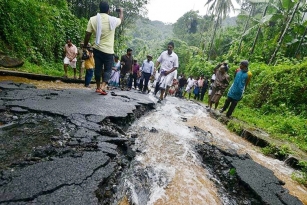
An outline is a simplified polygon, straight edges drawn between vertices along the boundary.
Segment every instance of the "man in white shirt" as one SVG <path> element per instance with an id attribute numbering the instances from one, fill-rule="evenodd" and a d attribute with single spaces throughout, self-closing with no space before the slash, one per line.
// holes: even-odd
<path id="1" fill-rule="evenodd" d="M 109 6 L 107 2 L 100 2 L 99 6 L 100 12 L 95 16 L 91 17 L 88 23 L 84 40 L 84 46 L 86 47 L 90 39 L 92 33 L 96 33 L 95 44 L 93 45 L 93 49 L 95 64 L 95 68 L 96 92 L 106 96 L 105 90 L 111 74 L 114 61 L 114 42 L 115 28 L 119 26 L 123 19 L 123 10 L 121 7 L 119 10 L 119 18 L 109 16 Z M 101 77 L 103 77 L 102 81 L 102 85 L 100 85 Z M 104 72 L 101 71 L 104 69 Z"/>
<path id="2" fill-rule="evenodd" d="M 148 83 L 151 76 L 153 75 L 154 71 L 154 63 L 152 61 L 152 55 L 147 55 L 147 60 L 144 60 L 141 69 L 142 75 L 140 81 L 140 91 L 144 93 L 146 93 L 147 89 L 149 92 L 148 87 Z M 143 83 L 144 79 L 145 81 L 144 87 L 143 88 Z"/>
<path id="3" fill-rule="evenodd" d="M 68 66 L 69 65 L 73 68 L 74 74 L 74 79 L 76 79 L 76 65 L 77 59 L 76 57 L 78 53 L 77 47 L 73 44 L 72 43 L 71 39 L 68 39 L 67 42 L 64 47 L 65 56 L 64 61 L 64 71 L 65 73 L 64 78 L 67 78 L 67 74 Z"/>
<path id="4" fill-rule="evenodd" d="M 192 89 L 193 91 L 192 87 L 193 88 L 195 80 L 194 80 L 192 76 L 190 76 L 187 81 L 187 85 L 184 93 L 183 95 L 184 97 L 186 93 L 189 93 L 189 98 L 190 100 Z"/>
<path id="5" fill-rule="evenodd" d="M 174 77 L 174 71 L 178 68 L 179 64 L 178 58 L 177 54 L 173 52 L 174 47 L 174 43 L 173 42 L 169 42 L 168 44 L 168 48 L 166 51 L 162 52 L 158 59 L 157 58 L 156 67 L 155 65 L 156 69 L 159 65 L 161 66 L 160 71 L 159 87 L 161 91 L 160 92 L 160 97 L 158 102 L 161 102 L 163 99 L 164 94 L 167 89 L 168 85 L 173 81 Z"/>

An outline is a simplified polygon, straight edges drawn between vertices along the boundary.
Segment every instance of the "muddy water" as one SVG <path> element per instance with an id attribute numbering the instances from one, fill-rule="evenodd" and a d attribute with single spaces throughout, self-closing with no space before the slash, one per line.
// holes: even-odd
<path id="1" fill-rule="evenodd" d="M 147 204 L 161 205 L 164 204 L 228 204 L 228 199 L 220 195 L 215 188 L 212 177 L 203 167 L 196 152 L 194 152 L 194 145 L 205 140 L 222 147 L 235 149 L 239 153 L 248 153 L 255 161 L 272 170 L 278 178 L 286 183 L 285 187 L 289 190 L 292 195 L 296 196 L 305 204 L 307 204 L 307 189 L 301 186 L 291 179 L 291 175 L 294 170 L 286 166 L 283 162 L 264 156 L 260 153 L 259 149 L 243 139 L 227 130 L 224 125 L 210 117 L 203 107 L 189 101 L 169 97 L 162 105 L 158 105 L 156 112 L 151 113 L 133 124 L 131 129 L 140 134 L 136 142 L 136 150 L 141 150 L 135 159 L 140 163 L 137 165 L 145 169 L 148 167 L 154 167 L 152 175 L 159 173 L 159 177 L 151 177 L 155 180 L 150 187 L 150 196 Z M 196 126 L 206 131 L 211 132 L 213 137 L 201 139 L 192 133 L 189 127 Z M 132 200 L 132 204 L 141 204 L 138 199 L 138 195 L 134 193 Z M 143 132 L 144 128 L 158 132 Z"/>
<path id="2" fill-rule="evenodd" d="M 12 81 L 16 83 L 23 83 L 35 85 L 38 89 L 75 89 L 73 88 L 80 89 L 87 89 L 89 88 L 85 88 L 83 84 L 71 83 L 65 83 L 59 80 L 55 81 L 46 81 L 32 80 L 25 78 L 21 77 L 9 76 L 0 76 L 0 81 Z M 93 85 L 92 87 L 94 87 Z"/>
<path id="3" fill-rule="evenodd" d="M 208 179 L 209 174 L 206 170 L 202 168 L 201 162 L 198 160 L 197 155 L 192 147 L 194 140 L 199 140 L 190 134 L 190 130 L 182 121 L 181 117 L 192 115 L 198 112 L 196 108 L 192 113 L 187 113 L 181 116 L 173 104 L 167 104 L 157 109 L 157 112 L 151 113 L 132 125 L 131 130 L 139 134 L 136 144 L 136 149 L 142 150 L 140 154 L 135 158 L 139 162 L 138 167 L 134 167 L 135 170 L 143 168 L 151 167 L 149 175 L 152 180 L 150 187 L 150 195 L 147 204 L 207 204 L 222 204 L 220 198 L 215 190 L 213 182 Z M 131 204 L 145 204 L 139 201 L 139 196 L 133 191 L 130 192 L 135 195 L 131 197 Z M 135 189 L 133 178 L 128 185 L 131 190 Z M 151 129 L 158 131 L 156 132 L 144 132 L 144 128 Z"/>

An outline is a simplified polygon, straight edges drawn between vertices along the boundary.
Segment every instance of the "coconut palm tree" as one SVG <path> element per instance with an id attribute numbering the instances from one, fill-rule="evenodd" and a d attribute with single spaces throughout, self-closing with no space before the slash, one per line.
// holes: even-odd
<path id="1" fill-rule="evenodd" d="M 212 48 L 214 40 L 218 26 L 221 25 L 221 21 L 227 17 L 227 16 L 230 12 L 235 10 L 232 0 L 207 0 L 205 5 L 208 6 L 208 10 L 211 14 L 215 16 L 216 18 L 214 26 L 213 33 L 209 47 L 207 60 L 211 59 L 210 58 Z M 235 0 L 239 5 L 241 2 L 241 0 Z"/>

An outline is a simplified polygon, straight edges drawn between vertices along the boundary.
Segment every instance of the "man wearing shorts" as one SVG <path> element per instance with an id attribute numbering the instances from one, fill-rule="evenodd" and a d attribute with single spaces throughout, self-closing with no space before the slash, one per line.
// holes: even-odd
<path id="1" fill-rule="evenodd" d="M 73 68 L 74 72 L 74 79 L 76 79 L 76 65 L 77 59 L 76 57 L 78 53 L 77 47 L 73 44 L 72 45 L 71 39 L 68 39 L 67 42 L 64 47 L 65 54 L 64 63 L 64 69 L 65 75 L 62 77 L 67 78 L 67 74 L 68 66 L 69 65 Z"/>
<path id="2" fill-rule="evenodd" d="M 114 62 L 114 42 L 115 30 L 121 23 L 123 19 L 123 9 L 119 7 L 119 18 L 114 17 L 109 15 L 110 10 L 109 9 L 109 4 L 106 2 L 100 2 L 99 6 L 100 12 L 96 15 L 90 18 L 87 25 L 86 34 L 84 40 L 84 47 L 86 47 L 93 32 L 96 34 L 95 40 L 95 44 L 92 46 L 94 55 L 95 65 L 95 70 L 94 70 L 96 85 L 96 92 L 106 96 L 106 87 L 111 75 L 112 69 Z M 101 82 L 101 77 L 102 79 L 102 85 Z"/>
<path id="3" fill-rule="evenodd" d="M 177 54 L 173 52 L 174 47 L 174 43 L 169 41 L 167 50 L 161 53 L 161 54 L 157 60 L 156 64 L 156 68 L 160 65 L 161 65 L 160 69 L 160 73 L 159 82 L 159 87 L 161 91 L 159 101 L 157 102 L 161 102 L 163 99 L 164 94 L 166 89 L 168 85 L 170 85 L 174 78 L 174 74 L 173 72 L 177 69 L 179 65 L 178 58 Z"/>

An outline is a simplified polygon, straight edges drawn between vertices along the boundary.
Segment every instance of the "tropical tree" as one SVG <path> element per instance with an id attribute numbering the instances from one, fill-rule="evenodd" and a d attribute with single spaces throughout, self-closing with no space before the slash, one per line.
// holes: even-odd
<path id="1" fill-rule="evenodd" d="M 221 24 L 221 21 L 227 17 L 227 16 L 230 12 L 235 10 L 232 0 L 207 0 L 206 4 L 204 4 L 208 6 L 208 9 L 215 18 L 215 22 L 212 35 L 210 44 L 209 45 L 207 60 L 209 60 L 211 55 L 212 49 L 213 44 L 217 29 Z M 236 0 L 236 1 L 239 5 L 241 1 L 240 0 Z"/>
<path id="2" fill-rule="evenodd" d="M 275 49 L 268 63 L 269 64 L 271 64 L 275 58 L 277 53 L 279 50 L 286 34 L 286 33 L 288 30 L 297 11 L 298 11 L 299 6 L 301 2 L 298 0 L 284 0 L 282 6 L 285 8 L 292 10 L 292 12 L 287 21 L 286 24 L 285 28 L 283 29 L 281 33 Z"/>

